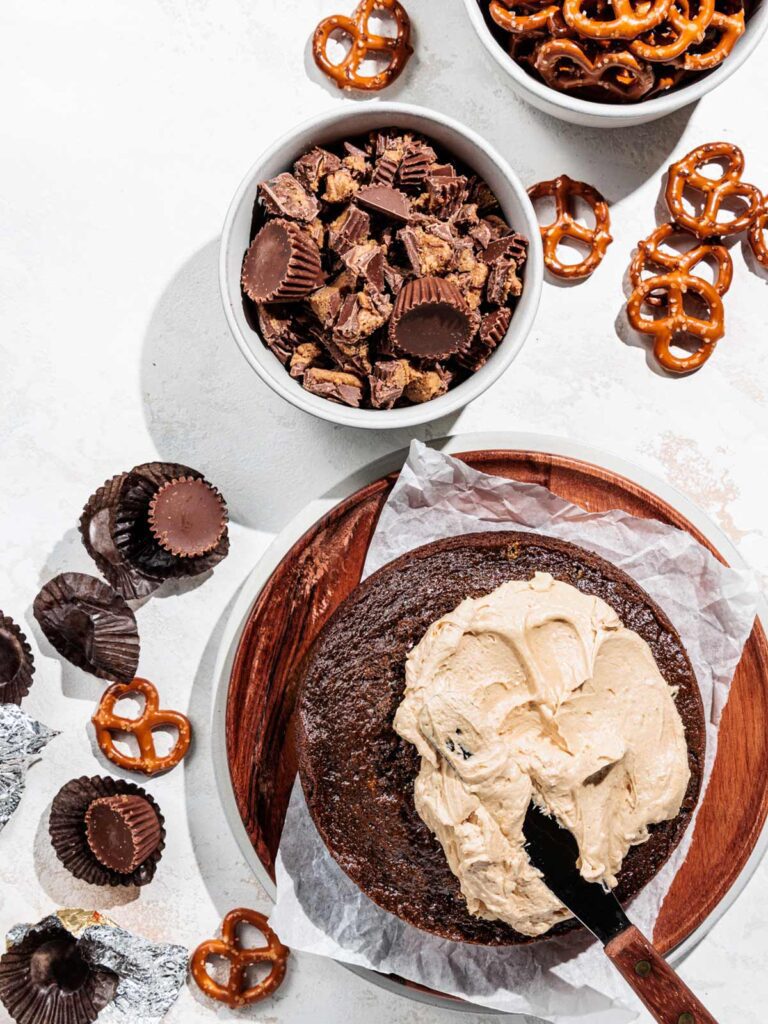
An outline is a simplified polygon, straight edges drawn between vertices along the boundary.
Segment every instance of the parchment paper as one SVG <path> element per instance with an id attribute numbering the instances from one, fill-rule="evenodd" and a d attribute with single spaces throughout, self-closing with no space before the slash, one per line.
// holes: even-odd
<path id="1" fill-rule="evenodd" d="M 638 519 L 621 511 L 589 513 L 537 485 L 510 481 L 476 472 L 463 463 L 414 441 L 406 464 L 382 513 L 367 556 L 364 577 L 408 550 L 447 536 L 514 528 L 571 540 L 627 571 L 662 607 L 680 634 L 695 669 L 707 717 L 707 747 L 701 797 L 708 786 L 717 747 L 718 724 L 734 672 L 753 624 L 759 592 L 756 578 L 749 572 L 726 568 L 688 534 L 653 520 Z M 555 1024 L 590 1021 L 596 1024 L 625 1024 L 636 1019 L 641 1006 L 594 942 L 579 934 L 519 948 L 503 949 L 448 942 L 414 928 L 374 905 L 341 870 L 326 849 L 311 821 L 298 780 L 291 797 L 277 861 L 277 903 L 270 922 L 288 946 L 386 973 L 392 973 L 483 1006 L 547 1018 Z M 689 850 L 696 815 L 684 838 L 661 872 L 630 905 L 630 917 L 646 934 L 651 935 L 661 904 Z"/>

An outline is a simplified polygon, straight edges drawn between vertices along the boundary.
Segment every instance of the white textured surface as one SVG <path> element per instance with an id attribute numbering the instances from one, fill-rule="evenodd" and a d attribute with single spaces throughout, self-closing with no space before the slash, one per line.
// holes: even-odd
<path id="1" fill-rule="evenodd" d="M 0 164 L 0 376 L 3 392 L 0 408 L 0 605 L 41 642 L 29 608 L 40 583 L 63 569 L 90 569 L 74 527 L 85 498 L 106 476 L 156 455 L 185 461 L 206 472 L 223 489 L 233 513 L 232 555 L 202 588 L 152 601 L 138 613 L 143 642 L 141 672 L 157 682 L 167 704 L 186 707 L 198 727 L 195 749 L 184 766 L 149 785 L 174 827 L 156 881 L 140 895 L 79 889 L 51 857 L 46 835 L 47 807 L 60 784 L 73 775 L 108 770 L 92 753 L 88 721 L 100 684 L 54 657 L 43 640 L 27 712 L 63 730 L 32 771 L 23 804 L 0 838 L 0 928 L 41 917 L 59 904 L 86 903 L 109 909 L 121 925 L 192 946 L 213 932 L 222 913 L 241 902 L 268 908 L 229 835 L 216 798 L 205 730 L 221 616 L 271 536 L 305 502 L 351 470 L 409 440 L 402 434 L 364 434 L 314 421 L 269 394 L 248 369 L 227 333 L 216 285 L 217 236 L 229 198 L 256 154 L 291 123 L 342 99 L 306 68 L 307 38 L 319 17 L 352 3 L 329 0 L 124 0 L 112 3 L 5 0 L 0 15 L 3 154 Z M 632 245 L 652 227 L 661 173 L 672 155 L 718 137 L 738 142 L 746 149 L 748 177 L 768 187 L 768 145 L 757 105 L 765 91 L 767 46 L 713 97 L 660 123 L 610 134 L 565 126 L 527 108 L 514 98 L 473 37 L 457 0 L 411 0 L 418 54 L 390 97 L 434 106 L 466 121 L 500 147 L 527 184 L 562 171 L 596 184 L 613 203 L 614 243 L 596 276 L 576 288 L 547 287 L 536 328 L 513 368 L 487 395 L 458 417 L 432 425 L 432 433 L 505 428 L 538 430 L 602 444 L 668 478 L 710 513 L 767 579 L 768 382 L 766 280 L 747 270 L 737 242 L 735 283 L 726 300 L 729 334 L 703 372 L 685 380 L 664 379 L 648 367 L 643 349 L 621 342 L 614 325 L 622 304 L 620 283 Z M 463 1020 L 382 992 L 334 965 L 301 956 L 274 1000 L 235 1015 L 189 990 L 169 1016 L 172 1022 L 242 1019 L 282 1024 L 366 1019 L 374 1024 Z M 761 867 L 747 891 L 686 963 L 682 972 L 722 1021 L 762 1022 L 768 989 L 763 968 L 768 944 L 768 869 Z"/>

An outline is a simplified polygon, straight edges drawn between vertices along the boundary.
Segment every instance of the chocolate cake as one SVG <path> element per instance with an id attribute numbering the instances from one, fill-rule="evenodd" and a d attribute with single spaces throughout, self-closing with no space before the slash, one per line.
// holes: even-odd
<path id="1" fill-rule="evenodd" d="M 616 896 L 625 903 L 640 891 L 662 867 L 686 830 L 698 797 L 704 761 L 705 727 L 703 707 L 693 670 L 680 638 L 663 612 L 628 575 L 601 558 L 574 545 L 536 534 L 504 532 L 451 538 L 422 547 L 385 566 L 357 588 L 323 628 L 302 667 L 298 722 L 299 770 L 309 810 L 326 846 L 343 869 L 375 903 L 415 926 L 448 939 L 488 945 L 511 945 L 533 941 L 502 922 L 485 920 L 470 914 L 442 848 L 414 809 L 413 786 L 420 760 L 415 748 L 395 734 L 392 723 L 404 692 L 406 655 L 433 622 L 456 607 L 464 598 L 484 596 L 508 580 L 526 580 L 541 571 L 605 601 L 649 646 L 664 679 L 678 691 L 676 705 L 684 725 L 691 777 L 680 812 L 674 819 L 650 827 L 650 840 L 629 850 L 620 873 Z M 548 931 L 547 937 L 577 927 L 572 919 Z"/>

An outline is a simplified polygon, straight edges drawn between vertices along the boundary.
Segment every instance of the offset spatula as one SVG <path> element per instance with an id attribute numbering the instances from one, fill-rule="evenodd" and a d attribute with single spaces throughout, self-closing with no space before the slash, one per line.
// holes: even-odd
<path id="1" fill-rule="evenodd" d="M 572 834 L 558 825 L 557 821 L 541 812 L 531 803 L 525 819 L 524 830 L 527 851 L 533 865 L 542 872 L 546 885 L 560 900 L 603 944 L 604 951 L 656 1020 L 662 1024 L 718 1024 L 715 1020 L 651 944 L 629 920 L 614 895 L 604 890 L 600 884 L 587 882 L 577 871 L 578 846 Z"/>

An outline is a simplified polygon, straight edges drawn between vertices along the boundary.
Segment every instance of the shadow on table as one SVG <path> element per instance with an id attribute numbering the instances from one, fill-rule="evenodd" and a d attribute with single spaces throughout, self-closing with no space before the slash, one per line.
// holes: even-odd
<path id="1" fill-rule="evenodd" d="M 429 439 L 450 433 L 456 414 L 414 429 L 371 431 L 330 424 L 293 407 L 263 384 L 240 353 L 226 323 L 218 288 L 218 240 L 213 240 L 192 256 L 169 282 L 154 311 L 146 335 L 141 366 L 141 387 L 147 425 L 160 457 L 192 465 L 213 480 L 226 497 L 233 521 L 272 533 L 282 528 L 308 501 L 326 491 L 330 485 L 382 455 L 406 446 L 413 436 Z"/>

